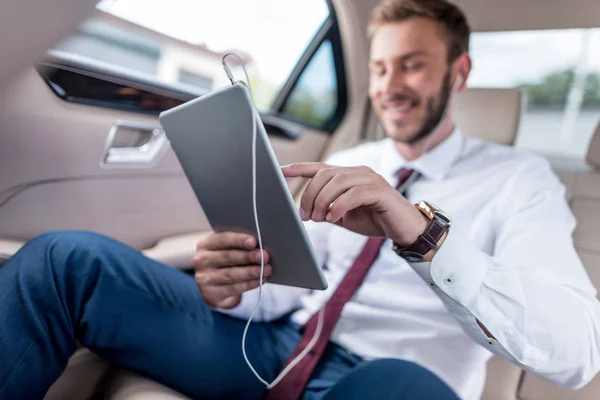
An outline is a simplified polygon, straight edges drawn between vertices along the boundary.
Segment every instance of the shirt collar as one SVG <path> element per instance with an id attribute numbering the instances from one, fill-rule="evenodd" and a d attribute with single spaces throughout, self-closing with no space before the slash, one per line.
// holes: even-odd
<path id="1" fill-rule="evenodd" d="M 394 182 L 396 172 L 401 168 L 411 168 L 420 173 L 423 177 L 433 180 L 443 180 L 447 175 L 451 166 L 460 154 L 462 148 L 464 137 L 458 128 L 455 128 L 451 134 L 442 142 L 419 158 L 409 163 L 397 150 L 392 139 L 388 138 L 381 141 L 383 146 L 380 166 L 380 173 L 390 182 Z"/>

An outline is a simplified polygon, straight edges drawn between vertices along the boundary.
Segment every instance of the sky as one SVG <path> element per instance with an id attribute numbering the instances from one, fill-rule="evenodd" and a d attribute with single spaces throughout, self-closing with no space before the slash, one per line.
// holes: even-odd
<path id="1" fill-rule="evenodd" d="M 278 85 L 284 81 L 308 43 L 329 13 L 324 0 L 227 0 L 105 0 L 100 3 L 99 8 L 141 25 L 195 44 L 204 44 L 216 51 L 235 49 L 244 50 L 254 58 L 257 67 L 264 79 Z M 478 87 L 512 87 L 521 83 L 538 81 L 548 73 L 575 65 L 581 57 L 584 31 L 580 30 L 563 31 L 514 32 L 500 33 L 475 33 L 472 38 L 470 51 L 475 65 L 468 85 Z M 600 29 L 590 30 L 586 61 L 589 69 L 600 73 Z"/>
<path id="2" fill-rule="evenodd" d="M 276 83 L 284 81 L 314 35 L 330 13 L 324 0 L 304 0 L 300 1 L 278 0 L 103 0 L 98 7 L 130 21 L 194 44 L 206 44 L 211 50 L 220 51 L 234 49 L 244 50 L 253 57 L 259 70 L 266 80 Z"/>

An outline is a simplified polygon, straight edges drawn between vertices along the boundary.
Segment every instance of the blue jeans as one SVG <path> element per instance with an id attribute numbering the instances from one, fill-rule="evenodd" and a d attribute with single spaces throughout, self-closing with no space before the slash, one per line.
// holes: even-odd
<path id="1" fill-rule="evenodd" d="M 247 367 L 241 352 L 241 339 L 245 321 L 215 312 L 205 304 L 193 279 L 188 275 L 150 260 L 134 249 L 96 234 L 81 232 L 63 232 L 43 235 L 31 241 L 0 269 L 0 399 L 40 399 L 63 371 L 78 342 L 109 361 L 135 370 L 190 397 L 200 399 L 260 399 L 266 390 Z M 457 399 L 450 388 L 430 372 L 412 363 L 390 359 L 365 362 L 331 343 L 307 387 L 304 399 Z M 248 356 L 256 369 L 268 381 L 273 380 L 300 338 L 298 328 L 285 319 L 268 323 L 255 323 L 249 330 L 247 341 Z"/>

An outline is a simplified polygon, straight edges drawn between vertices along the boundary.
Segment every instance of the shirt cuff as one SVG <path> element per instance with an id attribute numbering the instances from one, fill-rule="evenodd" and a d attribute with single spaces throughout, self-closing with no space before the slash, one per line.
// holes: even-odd
<path id="1" fill-rule="evenodd" d="M 439 248 L 431 262 L 411 263 L 412 268 L 432 287 L 437 286 L 446 294 L 466 308 L 471 308 L 477 300 L 480 292 L 480 287 L 491 264 L 489 257 L 473 244 L 471 240 L 461 233 L 456 227 L 451 227 L 444 242 Z"/>
<path id="2" fill-rule="evenodd" d="M 481 294 L 486 274 L 494 268 L 491 258 L 477 247 L 469 238 L 453 226 L 449 232 L 444 242 L 435 255 L 431 262 L 410 263 L 411 267 L 429 284 L 451 313 L 463 327 L 467 334 L 478 343 L 490 351 L 522 366 L 533 365 L 544 365 L 549 357 L 543 352 L 528 346 L 522 334 L 516 330 L 513 324 Z M 487 321 L 486 327 L 497 339 L 489 338 L 477 323 L 477 317 Z"/>

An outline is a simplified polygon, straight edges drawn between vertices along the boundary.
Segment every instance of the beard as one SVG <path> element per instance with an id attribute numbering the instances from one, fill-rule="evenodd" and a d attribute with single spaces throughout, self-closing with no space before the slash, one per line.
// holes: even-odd
<path id="1" fill-rule="evenodd" d="M 421 126 L 411 135 L 405 138 L 394 138 L 395 141 L 401 142 L 410 145 L 414 145 L 431 134 L 440 123 L 444 116 L 450 99 L 451 91 L 451 86 L 450 82 L 451 76 L 450 68 L 443 80 L 441 88 L 437 94 L 426 99 L 426 109 Z"/>

